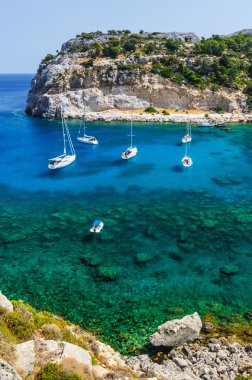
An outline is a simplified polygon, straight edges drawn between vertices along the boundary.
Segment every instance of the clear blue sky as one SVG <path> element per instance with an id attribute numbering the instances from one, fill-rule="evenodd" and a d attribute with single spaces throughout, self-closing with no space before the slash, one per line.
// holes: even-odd
<path id="1" fill-rule="evenodd" d="M 136 32 L 142 29 L 146 31 L 179 31 L 184 32 L 193 31 L 200 36 L 210 36 L 214 34 L 227 34 L 245 28 L 252 28 L 252 0 L 242 0 L 238 1 L 230 0 L 129 0 L 6 0 L 0 0 L 0 41 L 1 45 L 0 66 L 0 73 L 31 73 L 35 72 L 41 59 L 48 53 L 53 53 L 60 48 L 62 43 L 79 33 L 89 31 L 115 29 L 129 29 Z"/>

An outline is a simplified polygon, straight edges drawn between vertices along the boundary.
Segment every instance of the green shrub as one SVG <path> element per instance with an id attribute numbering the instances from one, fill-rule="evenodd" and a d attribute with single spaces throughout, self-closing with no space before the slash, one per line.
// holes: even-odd
<path id="1" fill-rule="evenodd" d="M 129 52 L 135 52 L 137 45 L 137 40 L 135 38 L 131 38 L 131 36 L 127 39 L 126 39 L 122 47 L 123 47 L 124 51 Z"/>
<path id="2" fill-rule="evenodd" d="M 235 379 L 236 380 L 252 380 L 252 374 L 248 375 L 249 376 L 244 376 L 240 374 L 236 376 Z"/>
<path id="3" fill-rule="evenodd" d="M 150 106 L 148 107 L 144 110 L 144 112 L 151 113 L 158 113 L 158 112 L 154 107 Z"/>
<path id="4" fill-rule="evenodd" d="M 47 54 L 45 58 L 40 62 L 43 64 L 48 64 L 54 57 L 55 56 L 51 54 Z"/>
<path id="5" fill-rule="evenodd" d="M 105 57 L 109 57 L 114 59 L 115 58 L 119 55 L 121 51 L 121 47 L 119 46 L 113 46 L 112 44 L 108 44 L 104 47 L 103 52 L 103 53 Z"/>
<path id="6" fill-rule="evenodd" d="M 220 114 L 224 114 L 225 112 L 224 107 L 219 104 L 217 104 L 214 108 L 213 110 L 218 113 Z"/>
<path id="7" fill-rule="evenodd" d="M 146 54 L 150 54 L 155 52 L 156 48 L 156 46 L 154 44 L 150 43 L 148 44 L 143 48 L 143 52 Z"/>
<path id="8" fill-rule="evenodd" d="M 140 68 L 138 64 L 127 64 L 117 63 L 117 66 L 118 70 L 123 71 L 132 71 Z"/>
<path id="9" fill-rule="evenodd" d="M 164 110 L 163 109 L 162 114 L 165 116 L 171 115 L 170 114 L 168 111 Z"/>
<path id="10" fill-rule="evenodd" d="M 81 33 L 80 36 L 81 37 L 84 39 L 92 39 L 94 37 L 94 33 L 90 32 L 92 33 Z"/>
<path id="11" fill-rule="evenodd" d="M 16 310 L 12 312 L 8 312 L 3 316 L 3 320 L 7 327 L 14 336 L 19 340 L 23 341 L 28 340 L 32 338 L 35 327 L 33 320 L 29 320 L 23 312 Z"/>
<path id="12" fill-rule="evenodd" d="M 177 40 L 175 40 L 167 39 L 165 43 L 165 46 L 167 50 L 171 52 L 175 52 L 179 49 L 182 44 L 182 42 Z"/>
<path id="13" fill-rule="evenodd" d="M 81 380 L 81 379 L 78 375 L 74 374 L 68 374 L 64 373 L 63 366 L 52 363 L 49 363 L 42 367 L 35 377 L 35 380 Z"/>
<path id="14" fill-rule="evenodd" d="M 85 68 L 88 68 L 93 66 L 93 61 L 91 58 L 90 60 L 83 62 L 82 62 L 79 64 Z"/>

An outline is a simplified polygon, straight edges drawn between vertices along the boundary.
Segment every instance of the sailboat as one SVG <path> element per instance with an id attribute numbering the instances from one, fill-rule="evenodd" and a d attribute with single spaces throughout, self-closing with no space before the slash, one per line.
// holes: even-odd
<path id="1" fill-rule="evenodd" d="M 186 142 L 185 156 L 183 157 L 181 161 L 184 167 L 189 167 L 193 165 L 193 162 L 191 158 L 188 154 L 187 144 Z"/>
<path id="2" fill-rule="evenodd" d="M 121 156 L 123 158 L 121 159 L 127 160 L 134 157 L 138 152 L 138 150 L 136 146 L 133 146 L 133 133 L 132 135 L 133 130 L 133 126 L 132 113 L 131 115 L 131 131 L 130 136 L 131 142 L 130 147 L 127 148 L 126 151 L 123 152 Z"/>
<path id="3" fill-rule="evenodd" d="M 83 135 L 81 135 L 82 125 L 81 123 L 77 139 L 80 142 L 88 144 L 98 145 L 98 141 L 94 136 L 90 136 L 86 135 L 85 130 L 86 132 L 86 119 L 85 104 L 84 106 L 84 110 L 83 127 Z"/>
<path id="4" fill-rule="evenodd" d="M 74 148 L 72 142 L 68 127 L 63 115 L 61 116 L 62 126 L 63 139 L 64 145 L 64 149 L 63 154 L 54 158 L 49 159 L 48 166 L 49 169 L 59 169 L 67 166 L 71 164 L 76 160 L 76 156 Z M 68 142 L 71 154 L 67 154 L 66 147 L 66 142 Z"/>
<path id="5" fill-rule="evenodd" d="M 191 126 L 187 125 L 187 131 L 186 135 L 182 138 L 182 143 L 187 143 L 192 141 L 191 130 Z"/>

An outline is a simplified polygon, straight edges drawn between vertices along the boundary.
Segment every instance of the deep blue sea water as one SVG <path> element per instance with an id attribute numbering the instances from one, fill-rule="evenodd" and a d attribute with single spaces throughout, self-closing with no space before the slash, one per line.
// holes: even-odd
<path id="1" fill-rule="evenodd" d="M 63 152 L 60 120 L 46 120 L 27 116 L 24 112 L 26 98 L 32 75 L 0 75 L 0 128 L 1 176 L 0 289 L 12 298 L 21 298 L 38 308 L 49 309 L 98 332 L 101 336 L 123 352 L 136 349 L 146 342 L 146 338 L 159 324 L 172 317 L 177 317 L 196 310 L 202 315 L 211 313 L 218 317 L 233 314 L 243 315 L 252 308 L 252 206 L 252 125 L 230 126 L 227 130 L 192 127 L 193 140 L 190 146 L 190 154 L 194 163 L 191 168 L 183 168 L 181 161 L 185 150 L 180 140 L 185 132 L 185 125 L 147 124 L 136 124 L 134 130 L 139 155 L 127 162 L 120 159 L 121 152 L 129 145 L 129 125 L 121 123 L 88 123 L 88 134 L 98 137 L 99 147 L 84 146 L 76 141 L 80 122 L 72 119 L 68 124 L 77 154 L 77 160 L 73 165 L 60 171 L 48 171 L 47 159 Z M 91 236 L 88 231 L 94 218 L 100 218 L 106 223 L 101 236 Z"/>

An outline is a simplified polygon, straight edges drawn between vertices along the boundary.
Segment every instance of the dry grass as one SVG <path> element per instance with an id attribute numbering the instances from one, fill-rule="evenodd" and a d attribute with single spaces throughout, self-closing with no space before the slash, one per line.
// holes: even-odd
<path id="1" fill-rule="evenodd" d="M 12 364 L 14 363 L 16 358 L 14 345 L 3 340 L 0 340 L 0 357 L 4 359 L 4 360 L 10 364 Z"/>
<path id="2" fill-rule="evenodd" d="M 94 377 L 92 371 L 90 371 L 88 367 L 82 364 L 81 364 L 74 359 L 70 358 L 66 358 L 68 359 L 65 359 L 60 363 L 62 367 L 63 371 L 64 374 L 69 375 L 77 374 L 82 380 L 94 380 Z"/>

